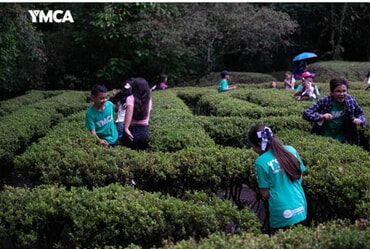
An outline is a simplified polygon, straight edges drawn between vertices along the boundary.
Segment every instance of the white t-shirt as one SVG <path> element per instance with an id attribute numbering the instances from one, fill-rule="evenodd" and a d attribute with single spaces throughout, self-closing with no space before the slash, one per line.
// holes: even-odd
<path id="1" fill-rule="evenodd" d="M 116 123 L 119 122 L 123 122 L 125 121 L 126 107 L 122 105 L 123 104 L 119 101 L 117 104 L 118 106 L 117 117 L 115 121 Z"/>
<path id="2" fill-rule="evenodd" d="M 293 82 L 293 86 L 289 86 L 289 85 L 285 83 L 285 89 L 288 90 L 294 90 L 295 82 L 296 82 L 294 78 L 295 77 L 292 77 L 291 82 L 292 84 Z"/>

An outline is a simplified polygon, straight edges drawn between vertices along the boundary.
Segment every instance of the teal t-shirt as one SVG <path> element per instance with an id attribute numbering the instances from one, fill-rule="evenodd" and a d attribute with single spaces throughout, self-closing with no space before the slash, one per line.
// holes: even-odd
<path id="1" fill-rule="evenodd" d="M 344 103 L 341 103 L 334 101 L 332 106 L 332 110 L 331 113 L 333 117 L 332 119 L 328 121 L 324 128 L 323 133 L 324 136 L 333 138 L 341 142 L 345 142 L 345 136 L 343 127 L 344 117 Z"/>
<path id="2" fill-rule="evenodd" d="M 106 101 L 104 110 L 102 111 L 97 110 L 94 106 L 89 107 L 86 112 L 85 125 L 88 130 L 95 130 L 99 138 L 104 139 L 110 144 L 115 144 L 118 138 L 118 132 L 114 123 L 114 106 L 112 102 Z"/>
<path id="3" fill-rule="evenodd" d="M 222 79 L 222 81 L 221 79 L 219 83 L 218 92 L 222 93 L 220 92 L 229 92 L 227 91 L 223 91 L 223 89 L 225 89 L 229 87 L 228 84 L 227 80 L 226 79 Z"/>
<path id="4" fill-rule="evenodd" d="M 292 182 L 284 171 L 282 171 L 275 157 L 269 149 L 255 160 L 255 167 L 257 178 L 259 188 L 269 188 L 269 197 L 268 201 L 269 203 L 270 225 L 273 228 L 280 228 L 298 223 L 306 219 L 307 215 L 307 204 L 303 188 L 301 179 Z M 297 151 L 291 146 L 285 146 L 283 147 L 296 156 L 299 161 L 302 172 L 306 169 Z"/>

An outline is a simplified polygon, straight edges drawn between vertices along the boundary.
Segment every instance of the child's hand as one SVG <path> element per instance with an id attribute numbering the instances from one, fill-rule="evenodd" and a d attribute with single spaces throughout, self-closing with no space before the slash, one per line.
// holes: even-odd
<path id="1" fill-rule="evenodd" d="M 100 142 L 103 146 L 108 147 L 109 145 L 109 144 L 106 140 L 102 139 L 99 139 L 99 144 Z"/>
<path id="2" fill-rule="evenodd" d="M 133 141 L 134 140 L 134 136 L 132 134 L 129 129 L 125 129 L 125 132 L 130 141 Z"/>
<path id="3" fill-rule="evenodd" d="M 361 119 L 357 118 L 355 118 L 355 120 L 354 118 L 352 122 L 357 125 L 361 125 L 362 123 Z"/>
<path id="4" fill-rule="evenodd" d="M 328 113 L 326 113 L 322 115 L 321 114 L 320 119 L 325 120 L 331 120 L 333 118 L 332 114 Z"/>

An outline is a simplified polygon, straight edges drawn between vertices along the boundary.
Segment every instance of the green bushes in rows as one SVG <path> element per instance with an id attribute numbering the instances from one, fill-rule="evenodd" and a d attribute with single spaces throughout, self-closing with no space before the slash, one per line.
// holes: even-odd
<path id="1" fill-rule="evenodd" d="M 97 186 L 119 181 L 119 169 L 118 164 L 123 157 L 119 154 L 119 151 L 112 148 L 106 148 L 97 144 L 95 137 L 90 134 L 84 126 L 84 122 L 85 112 L 83 111 L 68 117 L 63 121 L 48 132 L 46 136 L 41 139 L 27 148 L 26 152 L 20 155 L 15 157 L 14 163 L 16 171 L 19 176 L 31 179 L 34 184 L 49 183 L 47 184 L 58 183 L 67 186 Z"/>
<path id="2" fill-rule="evenodd" d="M 339 220 L 319 225 L 317 228 L 306 228 L 299 226 L 285 231 L 281 231 L 272 236 L 262 235 L 257 236 L 247 233 L 240 235 L 214 234 L 198 242 L 193 239 L 181 241 L 176 244 L 172 242 L 165 242 L 161 249 L 212 249 L 216 248 L 221 249 L 243 249 L 247 248 L 254 249 L 265 249 L 288 248 L 301 249 L 314 248 L 337 249 L 361 249 L 370 247 L 370 232 L 368 225 L 362 228 L 361 224 L 351 224 L 347 221 Z"/>
<path id="3" fill-rule="evenodd" d="M 294 97 L 294 91 L 288 91 L 284 89 L 255 89 L 251 90 L 247 90 L 235 91 L 231 93 L 231 96 L 240 99 L 265 107 L 284 107 L 287 113 L 286 115 L 296 113 L 300 113 L 306 108 L 312 105 L 312 102 L 306 101 L 297 101 Z"/>
<path id="4" fill-rule="evenodd" d="M 199 110 L 201 115 L 226 116 L 232 116 L 247 117 L 253 119 L 257 119 L 266 116 L 285 116 L 290 109 L 283 108 L 265 108 L 259 105 L 238 99 L 233 97 L 228 93 L 222 94 L 215 94 L 205 95 L 199 100 L 198 105 L 195 109 Z"/>
<path id="5" fill-rule="evenodd" d="M 212 116 L 208 117 L 202 117 L 198 117 L 199 121 L 203 126 L 209 136 L 218 144 L 226 146 L 239 147 L 248 146 L 247 138 L 249 129 L 253 126 L 257 124 L 267 124 L 276 132 L 281 130 L 299 128 L 306 131 L 310 130 L 310 123 L 304 120 L 303 120 L 301 116 L 294 116 L 274 117 L 270 116 L 258 119 L 252 119 L 241 117 L 216 117 Z"/>
<path id="6" fill-rule="evenodd" d="M 256 190 L 253 161 L 257 155 L 249 149 L 225 148 L 212 146 L 207 148 L 191 147 L 172 153 L 143 151 L 137 152 L 124 147 L 106 148 L 99 146 L 93 138 L 83 127 L 82 112 L 76 122 L 67 120 L 56 127 L 37 143 L 29 147 L 25 153 L 16 157 L 15 166 L 18 172 L 38 183 L 56 183 L 68 186 L 85 186 L 89 187 L 106 185 L 113 182 L 127 182 L 134 179 L 139 188 L 165 192 L 180 196 L 187 190 L 193 189 L 217 192 L 228 187 L 244 183 Z M 365 214 L 353 214 L 353 210 L 363 201 L 369 188 L 369 166 L 368 153 L 359 147 L 340 144 L 331 139 L 309 134 L 307 131 L 295 130 L 290 132 L 286 130 L 282 119 L 276 118 L 274 123 L 266 118 L 262 123 L 269 125 L 275 130 L 285 143 L 295 146 L 298 150 L 308 169 L 304 183 L 314 219 L 321 220 L 338 217 L 347 217 L 352 219 L 358 217 L 364 217 Z M 291 119 L 287 118 L 286 125 L 292 123 Z"/>
<path id="7" fill-rule="evenodd" d="M 300 130 L 295 130 L 289 131 L 285 130 L 279 132 L 278 136 L 286 143 L 294 146 L 298 151 L 307 168 L 304 179 L 304 187 L 308 199 L 308 203 L 312 206 L 311 215 L 315 216 L 317 221 L 321 221 L 336 218 L 350 218 L 352 219 L 364 217 L 369 217 L 369 213 L 363 212 L 355 208 L 368 198 L 370 187 L 370 162 L 368 152 L 357 146 L 352 145 L 342 144 L 332 139 L 321 136 L 312 135 Z"/>
<path id="8" fill-rule="evenodd" d="M 63 92 L 61 91 L 43 91 L 33 90 L 28 92 L 24 95 L 11 99 L 0 101 L 0 116 L 3 116 L 11 113 L 21 108 L 25 107 L 34 103 L 42 100 L 46 98 L 53 97 Z"/>
<path id="9" fill-rule="evenodd" d="M 189 148 L 170 154 L 149 154 L 139 160 L 138 157 L 134 158 L 126 163 L 137 184 L 138 187 L 149 191 L 152 190 L 164 192 L 181 197 L 186 190 L 199 190 L 216 193 L 232 186 L 239 186 L 242 184 L 249 184 L 247 185 L 256 190 L 257 186 L 254 173 L 253 161 L 256 157 L 255 153 L 250 150 L 246 150 L 231 148 L 210 147 L 208 148 Z"/>
<path id="10" fill-rule="evenodd" d="M 187 190 L 196 189 L 217 190 L 231 185 L 249 182 L 250 170 L 249 166 L 254 155 L 239 149 L 225 148 L 210 146 L 201 148 L 197 147 L 190 147 L 173 153 L 159 152 L 134 151 L 125 147 L 118 146 L 113 148 L 107 148 L 100 146 L 84 127 L 82 122 L 83 112 L 70 116 L 54 128 L 44 137 L 27 148 L 26 152 L 16 157 L 14 161 L 15 168 L 21 177 L 28 177 L 36 184 L 48 184 L 57 183 L 66 186 L 85 186 L 89 187 L 105 185 L 116 182 L 127 182 L 133 179 L 137 182 L 138 187 L 149 190 L 168 192 L 181 195 Z"/>
<path id="11" fill-rule="evenodd" d="M 213 94 L 218 90 L 215 88 L 208 88 L 202 87 L 204 88 L 194 87 L 188 87 L 184 88 L 176 88 L 176 92 L 178 97 L 184 101 L 186 105 L 193 109 L 196 107 L 200 99 L 203 95 L 212 94 Z"/>
<path id="12" fill-rule="evenodd" d="M 78 110 L 85 109 L 87 106 L 85 94 L 82 92 L 70 91 L 35 103 L 26 107 L 24 107 L 8 115 L 1 117 L 0 122 L 0 159 L 3 164 L 11 163 L 14 156 L 18 151 L 24 150 L 28 144 L 37 138 L 44 135 L 51 126 L 58 122 L 65 115 L 70 114 Z"/>
<path id="13" fill-rule="evenodd" d="M 96 188 L 91 191 L 84 188 L 73 188 L 68 191 L 64 188 L 52 186 L 38 186 L 31 190 L 23 188 L 6 188 L 0 195 L 0 207 L 2 211 L 0 215 L 0 240 L 11 241 L 16 248 L 102 248 L 106 246 L 126 246 L 130 244 L 134 244 L 146 247 L 160 245 L 162 240 L 171 238 L 174 242 L 191 237 L 198 239 L 206 237 L 215 232 L 224 232 L 231 224 L 236 231 L 240 231 L 258 234 L 260 225 L 254 213 L 248 209 L 238 211 L 230 202 L 220 200 L 217 196 L 210 197 L 200 193 L 189 193 L 183 202 L 179 199 L 155 193 L 144 192 L 131 187 L 115 184 L 102 188 Z"/>
<path id="14" fill-rule="evenodd" d="M 183 101 L 177 97 L 175 93 L 168 91 L 157 91 L 153 93 L 153 105 L 154 105 L 151 116 L 150 125 L 150 146 L 151 150 L 156 151 L 172 152 L 189 147 L 205 147 L 214 145 L 214 141 L 210 138 L 196 121 L 196 119 L 189 108 L 185 105 Z"/>
<path id="15" fill-rule="evenodd" d="M 1 118 L 0 127 L 0 160 L 4 165 L 12 161 L 15 154 L 24 148 L 30 143 L 33 138 L 36 138 L 44 134 L 51 126 L 51 125 L 62 117 L 50 109 L 43 110 L 42 112 L 33 108 L 23 108 L 23 109 Z"/>

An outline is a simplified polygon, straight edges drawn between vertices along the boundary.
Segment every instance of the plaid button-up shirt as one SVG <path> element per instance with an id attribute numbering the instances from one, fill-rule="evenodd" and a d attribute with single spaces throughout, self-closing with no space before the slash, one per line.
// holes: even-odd
<path id="1" fill-rule="evenodd" d="M 344 104 L 345 104 L 344 117 L 344 121 L 343 126 L 345 134 L 346 142 L 350 144 L 360 144 L 360 136 L 355 124 L 353 123 L 353 119 L 357 118 L 362 121 L 362 126 L 366 126 L 367 120 L 363 111 L 354 97 L 348 94 L 345 99 Z M 321 125 L 321 130 L 316 122 L 319 121 L 320 115 L 327 113 L 331 113 L 334 100 L 332 96 L 328 95 L 320 99 L 314 104 L 310 107 L 304 110 L 303 114 L 303 118 L 308 121 L 313 122 L 313 125 L 311 131 L 313 133 L 322 134 L 323 128 L 325 124 Z"/>

